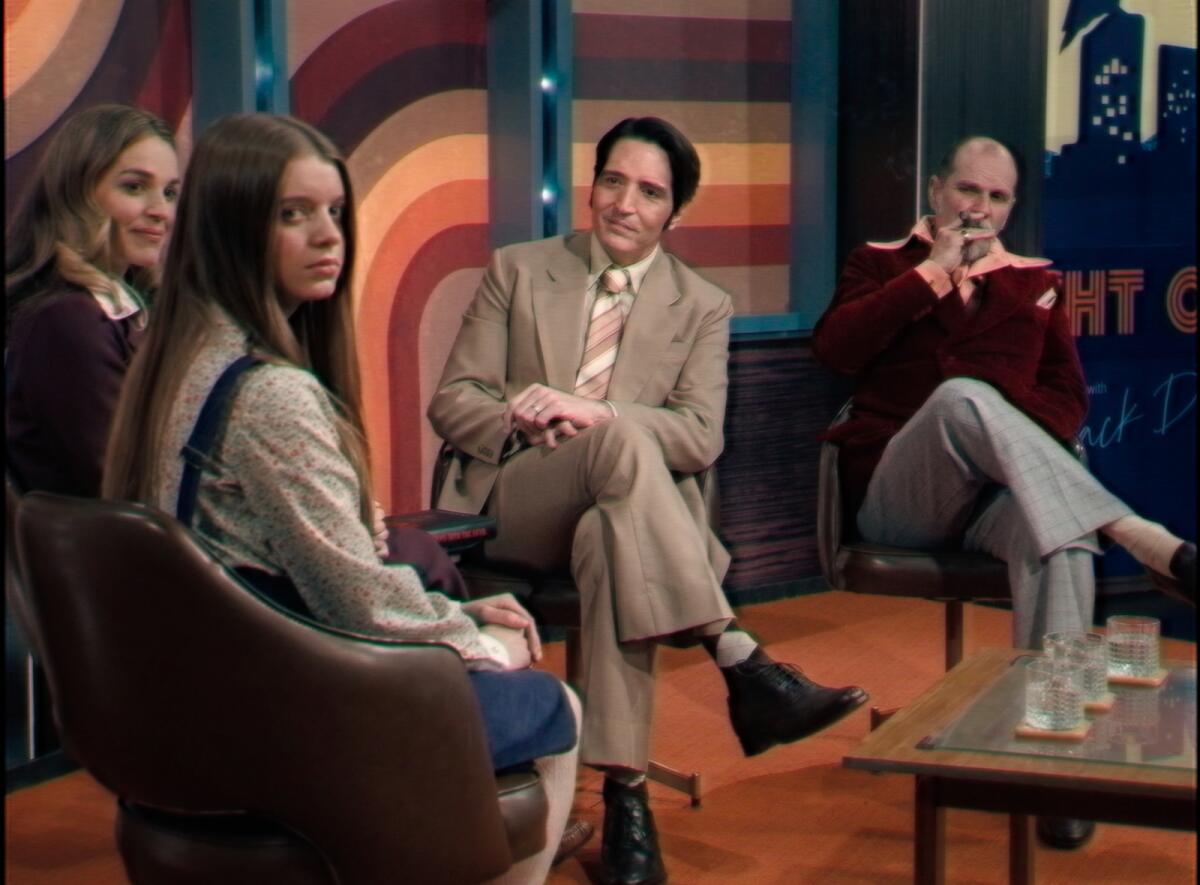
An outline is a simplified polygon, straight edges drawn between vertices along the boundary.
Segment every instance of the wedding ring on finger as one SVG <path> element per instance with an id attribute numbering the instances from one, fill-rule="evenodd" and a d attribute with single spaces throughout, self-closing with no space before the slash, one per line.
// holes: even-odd
<path id="1" fill-rule="evenodd" d="M 540 414 L 540 412 L 544 410 L 545 406 L 541 404 L 538 404 L 533 407 L 533 411 L 535 415 Z"/>

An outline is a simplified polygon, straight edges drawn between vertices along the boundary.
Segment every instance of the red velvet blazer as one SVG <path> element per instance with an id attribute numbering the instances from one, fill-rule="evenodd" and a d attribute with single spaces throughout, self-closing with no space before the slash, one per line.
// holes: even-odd
<path id="1" fill-rule="evenodd" d="M 1013 262 L 976 278 L 978 309 L 969 314 L 956 292 L 939 299 L 915 267 L 929 256 L 930 246 L 914 236 L 901 246 L 862 245 L 849 256 L 833 299 L 814 330 L 814 353 L 823 363 L 854 378 L 852 418 L 824 436 L 842 446 L 840 461 L 847 513 L 856 513 L 884 446 L 943 380 L 969 376 L 989 383 L 1056 438 L 1066 441 L 1080 430 L 1087 408 L 1087 393 L 1063 297 L 1048 296 L 1056 281 L 1047 268 L 1013 256 Z"/>

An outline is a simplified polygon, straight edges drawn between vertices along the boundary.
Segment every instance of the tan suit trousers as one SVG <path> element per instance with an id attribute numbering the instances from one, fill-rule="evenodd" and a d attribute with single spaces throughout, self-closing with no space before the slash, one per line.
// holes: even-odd
<path id="1" fill-rule="evenodd" d="M 580 689 L 586 702 L 579 756 L 585 764 L 646 770 L 654 696 L 655 639 L 686 631 L 698 634 L 720 633 L 732 615 L 710 558 L 725 567 L 710 545 L 707 519 L 694 477 L 676 478 L 665 465 L 661 446 L 652 432 L 628 418 L 618 417 L 586 429 L 553 451 L 543 446 L 526 449 L 504 461 L 486 509 L 498 521 L 499 536 L 486 547 L 487 558 L 547 570 L 568 565 L 581 595 L 582 668 Z M 695 494 L 680 493 L 687 482 Z"/>

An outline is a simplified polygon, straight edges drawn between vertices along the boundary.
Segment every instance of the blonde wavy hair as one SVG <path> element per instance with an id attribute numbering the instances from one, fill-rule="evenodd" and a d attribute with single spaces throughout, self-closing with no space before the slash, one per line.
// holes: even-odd
<path id="1" fill-rule="evenodd" d="M 152 320 L 128 372 L 109 441 L 103 487 L 103 497 L 153 502 L 166 426 L 178 390 L 205 337 L 214 306 L 223 309 L 247 333 L 255 353 L 269 361 L 310 370 L 328 391 L 337 413 L 339 444 L 359 477 L 361 519 L 370 527 L 373 518 L 368 450 L 364 431 L 350 283 L 353 277 L 356 239 L 351 181 L 343 157 L 325 136 L 299 119 L 262 113 L 222 117 L 208 128 L 195 145 L 185 179 Z M 337 167 L 347 201 L 342 223 L 346 254 L 335 292 L 330 298 L 304 303 L 288 317 L 280 305 L 272 268 L 272 231 L 278 212 L 279 187 L 288 163 L 312 155 Z"/>
<path id="2" fill-rule="evenodd" d="M 51 139 L 41 160 L 32 190 L 7 231 L 6 264 L 6 301 L 9 320 L 17 309 L 52 290 L 59 279 L 119 300 L 122 281 L 110 273 L 112 244 L 111 217 L 96 204 L 96 186 L 126 149 L 147 137 L 157 137 L 174 148 L 174 138 L 166 122 L 146 110 L 122 104 L 101 104 L 80 111 L 63 122 Z M 147 268 L 131 268 L 125 278 L 142 295 L 151 291 L 158 281 L 158 266 Z"/>

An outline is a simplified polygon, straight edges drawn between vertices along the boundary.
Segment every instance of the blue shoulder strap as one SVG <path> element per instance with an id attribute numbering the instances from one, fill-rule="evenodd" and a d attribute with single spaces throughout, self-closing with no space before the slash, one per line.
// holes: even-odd
<path id="1" fill-rule="evenodd" d="M 210 461 L 213 447 L 222 427 L 238 381 L 244 372 L 263 361 L 259 358 L 245 354 L 227 367 L 218 379 L 200 411 L 194 429 L 180 453 L 185 462 L 177 503 L 176 517 L 184 525 L 190 528 L 194 512 L 202 468 Z"/>

